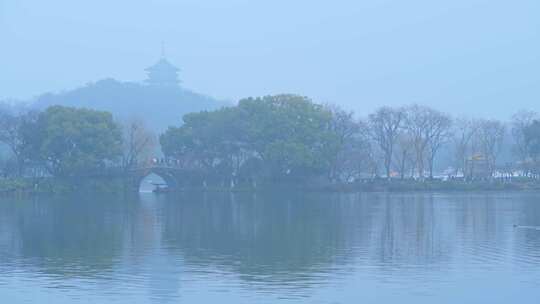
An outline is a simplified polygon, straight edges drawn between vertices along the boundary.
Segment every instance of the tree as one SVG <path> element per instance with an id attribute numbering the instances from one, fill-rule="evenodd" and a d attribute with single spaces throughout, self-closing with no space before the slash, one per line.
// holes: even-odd
<path id="1" fill-rule="evenodd" d="M 332 112 L 320 105 L 314 103 L 308 98 L 295 95 L 277 95 L 257 98 L 242 99 L 237 106 L 224 108 L 214 111 L 207 111 L 185 115 L 182 126 L 170 128 L 159 137 L 165 156 L 177 159 L 190 159 L 189 164 L 198 164 L 198 168 L 207 172 L 212 172 L 219 176 L 234 175 L 240 172 L 253 172 L 253 170 L 240 170 L 249 159 L 249 166 L 264 164 L 262 169 L 258 170 L 258 175 L 269 179 L 278 180 L 289 178 L 299 179 L 327 173 L 336 158 L 336 154 L 340 148 L 340 141 L 349 136 L 348 115 L 340 112 L 340 117 L 333 121 Z"/>
<path id="2" fill-rule="evenodd" d="M 167 158 L 174 159 L 180 167 L 185 168 L 195 165 L 196 159 L 195 148 L 196 148 L 193 136 L 188 128 L 182 127 L 169 127 L 166 132 L 165 132 L 159 136 L 159 140 L 162 151 Z"/>
<path id="3" fill-rule="evenodd" d="M 415 154 L 415 161 L 417 169 L 417 172 L 420 178 L 424 177 L 424 171 L 425 153 L 428 141 L 425 132 L 429 124 L 429 108 L 417 105 L 412 105 L 414 106 L 410 106 L 406 109 L 405 128 L 410 135 L 412 140 Z"/>
<path id="4" fill-rule="evenodd" d="M 451 118 L 446 114 L 425 106 L 413 105 L 406 108 L 405 124 L 404 127 L 411 136 L 415 149 L 415 161 L 417 166 L 417 170 L 420 178 L 424 178 L 425 162 L 427 161 L 429 172 L 429 177 L 433 179 L 433 166 L 435 157 L 441 146 L 450 136 L 450 128 L 452 124 Z"/>
<path id="5" fill-rule="evenodd" d="M 391 167 L 395 144 L 400 132 L 405 115 L 403 109 L 396 109 L 388 107 L 383 107 L 378 109 L 375 113 L 369 115 L 368 120 L 371 136 L 383 153 L 383 158 L 386 176 L 389 180 L 391 173 Z"/>
<path id="6" fill-rule="evenodd" d="M 502 149 L 503 143 L 504 138 L 506 129 L 503 123 L 497 120 L 480 120 L 479 122 L 478 137 L 481 151 L 487 163 L 490 176 L 491 176 L 495 170 L 498 155 L 499 155 Z"/>
<path id="7" fill-rule="evenodd" d="M 364 156 L 363 150 L 366 148 L 367 138 L 365 138 L 367 127 L 365 123 L 360 121 L 358 122 L 354 120 L 353 112 L 348 112 L 335 105 L 327 105 L 325 108 L 330 112 L 332 117 L 330 121 L 329 130 L 336 136 L 336 148 L 338 152 L 335 154 L 335 158 L 332 162 L 329 174 L 332 181 L 343 179 L 347 181 L 353 178 L 358 165 L 354 162 L 362 163 L 362 159 L 357 158 Z"/>
<path id="8" fill-rule="evenodd" d="M 51 174 L 57 177 L 65 177 L 82 176 L 94 173 L 116 163 L 122 152 L 122 145 L 121 128 L 114 122 L 111 114 L 107 112 L 59 106 L 51 106 L 39 115 L 37 123 L 38 127 L 35 145 L 39 152 L 40 159 Z"/>
<path id="9" fill-rule="evenodd" d="M 19 114 L 20 115 L 14 115 L 7 111 L 2 111 L 0 114 L 0 142 L 4 143 L 10 150 L 14 157 L 16 165 L 16 173 L 19 177 L 23 175 L 25 167 L 33 154 L 32 143 L 30 140 L 30 133 L 34 131 L 33 128 L 37 118 L 37 113 L 32 111 Z"/>
<path id="10" fill-rule="evenodd" d="M 434 162 L 435 158 L 442 145 L 446 142 L 451 138 L 451 134 L 452 120 L 449 115 L 443 113 L 438 111 L 432 110 L 430 113 L 430 117 L 428 127 L 426 131 L 427 143 L 427 158 L 429 170 L 429 178 L 433 180 Z"/>
<path id="11" fill-rule="evenodd" d="M 188 114 L 183 117 L 183 125 L 179 127 L 171 127 L 159 137 L 164 154 L 168 157 L 176 160 L 185 168 L 200 170 L 210 173 L 230 175 L 235 173 L 244 160 L 246 129 L 247 119 L 244 112 L 235 107 L 230 107 L 210 112 L 206 111 Z"/>
<path id="12" fill-rule="evenodd" d="M 456 171 L 461 171 L 465 177 L 471 177 L 472 173 L 469 169 L 467 165 L 467 161 L 476 153 L 475 141 L 477 137 L 478 130 L 480 125 L 478 121 L 473 119 L 466 119 L 462 118 L 457 120 L 454 127 L 454 140 L 456 164 Z"/>
<path id="13" fill-rule="evenodd" d="M 338 135 L 330 130 L 330 126 L 332 118 L 332 113 L 320 105 L 316 104 L 309 98 L 296 95 L 277 95 L 258 98 L 249 98 L 240 101 L 238 106 L 239 110 L 246 113 L 247 118 L 247 129 L 246 138 L 248 145 L 263 161 L 267 166 L 268 173 L 274 178 L 303 178 L 320 174 L 328 170 L 338 150 Z"/>
<path id="14" fill-rule="evenodd" d="M 132 119 L 123 124 L 123 138 L 122 142 L 123 144 L 122 167 L 126 170 L 132 168 L 145 159 L 148 159 L 155 149 L 157 144 L 155 136 L 151 131 L 147 129 L 144 122 L 139 119 Z"/>
<path id="15" fill-rule="evenodd" d="M 511 130 L 512 136 L 514 143 L 514 151 L 516 152 L 518 159 L 521 163 L 526 174 L 528 170 L 526 166 L 529 154 L 529 150 L 527 136 L 526 132 L 530 131 L 529 128 L 538 118 L 538 114 L 534 111 L 522 110 L 512 115 L 512 126 Z"/>
<path id="16" fill-rule="evenodd" d="M 397 167 L 400 174 L 400 179 L 405 179 L 405 173 L 409 167 L 414 164 L 414 146 L 413 139 L 407 131 L 402 131 L 399 135 L 397 140 L 396 151 L 394 159 Z"/>
<path id="17" fill-rule="evenodd" d="M 531 124 L 524 128 L 524 145 L 527 149 L 526 157 L 529 158 L 533 165 L 534 173 L 538 175 L 538 165 L 540 158 L 540 120 L 534 120 Z"/>
<path id="18" fill-rule="evenodd" d="M 373 156 L 373 151 L 370 139 L 369 129 L 366 122 L 362 121 L 350 121 L 351 123 L 347 137 L 342 137 L 343 132 L 337 132 L 337 137 L 342 139 L 338 140 L 339 146 L 338 150 L 335 156 L 335 160 L 332 165 L 331 172 L 331 180 L 345 182 L 350 182 L 358 179 L 366 175 L 372 176 L 376 169 L 376 160 Z"/>

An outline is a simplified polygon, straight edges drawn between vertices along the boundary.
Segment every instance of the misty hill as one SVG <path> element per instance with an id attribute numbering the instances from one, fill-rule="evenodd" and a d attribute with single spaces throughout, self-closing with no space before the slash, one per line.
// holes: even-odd
<path id="1" fill-rule="evenodd" d="M 193 92 L 182 87 L 179 75 L 180 69 L 173 64 L 169 62 L 162 51 L 162 55 L 156 63 L 145 69 L 147 76 L 143 83 L 129 82 L 123 82 L 113 79 L 104 79 L 73 90 L 55 94 L 50 93 L 39 96 L 32 105 L 34 108 L 43 109 L 52 105 L 60 105 L 86 108 L 109 111 L 119 120 L 123 120 L 135 118 L 145 120 L 148 126 L 156 131 L 161 132 L 171 125 L 178 125 L 181 121 L 182 116 L 187 113 L 205 110 L 212 110 L 226 105 L 224 101 L 219 101 L 207 96 Z"/>
<path id="2" fill-rule="evenodd" d="M 32 106 L 41 109 L 54 105 L 61 105 L 87 108 L 110 111 L 118 119 L 143 118 L 149 126 L 160 132 L 170 125 L 178 125 L 183 115 L 190 112 L 215 109 L 228 104 L 207 96 L 190 91 L 178 86 L 157 86 L 128 82 L 122 82 L 112 79 L 105 79 L 73 90 L 55 94 L 49 93 L 39 96 Z"/>

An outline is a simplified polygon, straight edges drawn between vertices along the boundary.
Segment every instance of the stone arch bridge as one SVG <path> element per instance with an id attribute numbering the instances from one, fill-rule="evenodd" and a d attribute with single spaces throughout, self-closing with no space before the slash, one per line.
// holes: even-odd
<path id="1" fill-rule="evenodd" d="M 155 174 L 162 178 L 171 190 L 179 190 L 185 187 L 201 187 L 204 182 L 200 175 L 193 171 L 182 168 L 160 164 L 150 165 L 137 167 L 129 170 L 128 173 L 128 178 L 132 188 L 138 190 L 144 178 L 151 174 Z"/>

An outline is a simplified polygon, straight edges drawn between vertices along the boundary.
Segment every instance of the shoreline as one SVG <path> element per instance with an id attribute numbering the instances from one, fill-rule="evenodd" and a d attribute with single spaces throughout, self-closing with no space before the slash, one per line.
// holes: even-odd
<path id="1" fill-rule="evenodd" d="M 504 191 L 540 191 L 540 181 L 535 179 L 521 178 L 511 181 L 507 180 L 476 181 L 467 182 L 454 180 L 450 181 L 432 180 L 423 181 L 405 180 L 368 180 L 352 183 L 327 183 L 307 185 L 263 184 L 255 188 L 250 185 L 239 185 L 233 188 L 217 186 L 201 187 L 189 187 L 169 190 L 165 193 L 154 193 L 160 195 L 170 193 L 201 192 L 218 192 L 241 193 L 276 191 L 298 191 L 328 193 L 361 193 L 384 192 L 466 192 L 485 191 L 489 192 Z M 45 195 L 55 194 L 86 193 L 139 193 L 118 179 L 103 181 L 91 181 L 84 183 L 67 185 L 63 180 L 50 179 L 38 181 L 31 179 L 2 179 L 0 183 L 0 197 Z"/>

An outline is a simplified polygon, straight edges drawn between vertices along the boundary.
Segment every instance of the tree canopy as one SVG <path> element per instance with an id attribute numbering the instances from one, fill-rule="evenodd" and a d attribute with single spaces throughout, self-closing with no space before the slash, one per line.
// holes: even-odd
<path id="1" fill-rule="evenodd" d="M 40 114 L 37 120 L 36 135 L 32 140 L 39 154 L 37 155 L 51 174 L 55 176 L 69 176 L 84 175 L 96 170 L 105 168 L 108 162 L 113 162 L 119 157 L 122 151 L 121 146 L 122 140 L 120 127 L 114 122 L 111 113 L 99 111 L 59 106 L 52 106 Z"/>
<path id="2" fill-rule="evenodd" d="M 183 126 L 169 128 L 160 138 L 163 151 L 167 157 L 184 160 L 188 159 L 191 164 L 197 164 L 203 169 L 223 174 L 244 174 L 273 179 L 300 178 L 322 173 L 329 168 L 337 152 L 338 133 L 331 131 L 332 112 L 324 107 L 314 103 L 308 98 L 295 95 L 278 95 L 256 98 L 242 99 L 237 106 L 224 108 L 215 111 L 194 113 L 183 116 Z"/>

